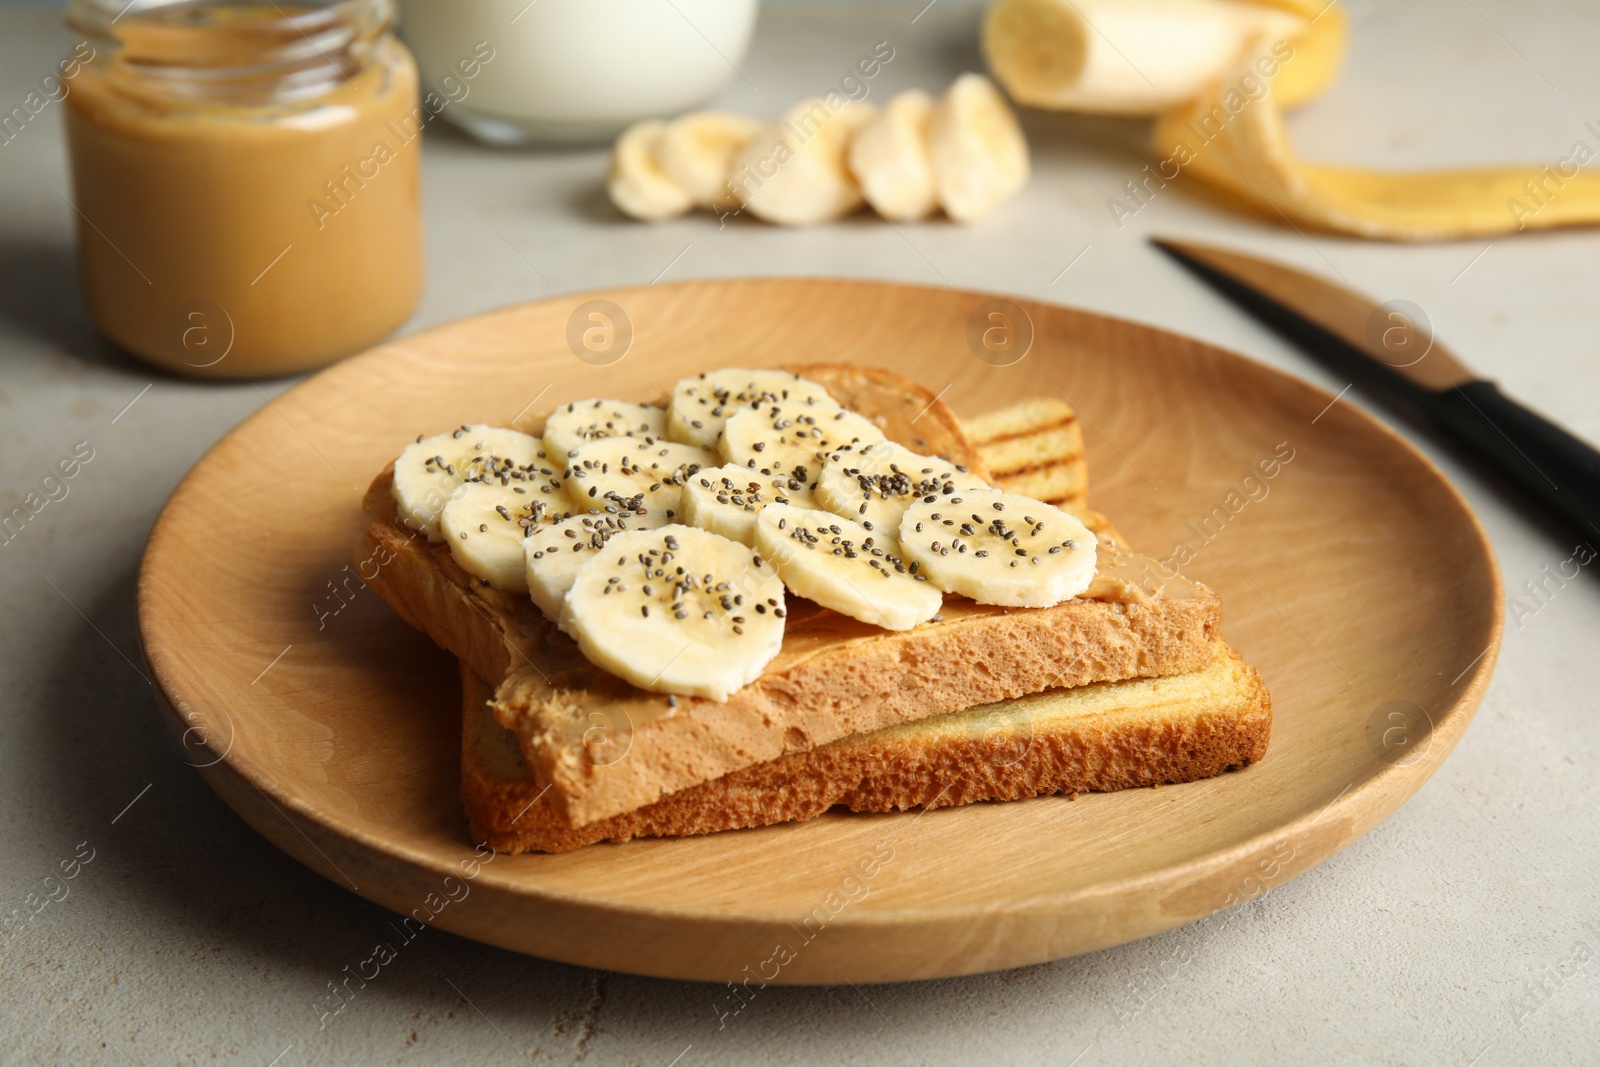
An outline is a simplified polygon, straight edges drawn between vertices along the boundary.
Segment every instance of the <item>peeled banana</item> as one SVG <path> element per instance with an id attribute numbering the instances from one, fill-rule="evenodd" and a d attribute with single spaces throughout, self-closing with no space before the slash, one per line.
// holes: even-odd
<path id="1" fill-rule="evenodd" d="M 1008 103 L 991 81 L 979 74 L 964 74 L 955 81 L 934 109 L 929 125 L 929 151 L 939 201 L 950 217 L 961 222 L 976 221 L 1025 185 L 1030 171 L 1027 143 Z"/>
<path id="2" fill-rule="evenodd" d="M 882 430 L 873 422 L 830 401 L 797 401 L 792 399 L 744 409 L 727 420 L 721 438 L 721 451 L 730 463 L 758 472 L 791 475 L 808 484 L 814 479 L 826 455 L 849 445 L 878 443 L 885 439 Z"/>
<path id="3" fill-rule="evenodd" d="M 618 533 L 578 569 L 561 609 L 560 627 L 574 638 L 588 660 L 643 690 L 701 696 L 721 703 L 736 689 L 754 680 L 781 649 L 785 619 L 784 586 L 773 567 L 745 545 L 702 530 L 672 523 L 654 530 Z"/>
<path id="4" fill-rule="evenodd" d="M 896 95 L 859 131 L 849 147 L 848 165 L 869 205 L 885 218 L 898 221 L 918 221 L 931 215 L 939 206 L 932 165 L 929 156 L 929 124 L 935 103 L 931 94 L 915 89 Z"/>
<path id="5" fill-rule="evenodd" d="M 742 466 L 730 465 L 724 467 L 704 468 L 689 477 L 683 489 L 682 512 L 683 522 L 754 547 L 756 517 L 767 505 L 777 503 L 809 508 L 816 506 L 814 495 L 804 481 L 790 473 L 759 473 Z"/>
<path id="6" fill-rule="evenodd" d="M 684 480 L 700 468 L 720 464 L 720 455 L 709 450 L 652 437 L 619 436 L 591 440 L 569 451 L 564 458 L 567 464 L 564 480 L 567 495 L 575 511 L 601 508 L 608 500 L 629 508 L 645 507 L 674 519 L 681 516 L 680 503 Z"/>
<path id="7" fill-rule="evenodd" d="M 665 174 L 699 206 L 714 209 L 736 209 L 740 203 L 728 185 L 732 159 L 763 126 L 759 121 L 744 116 L 722 112 L 707 111 L 687 114 L 667 126 L 660 144 L 659 155 Z"/>
<path id="8" fill-rule="evenodd" d="M 663 437 L 666 432 L 666 412 L 652 405 L 600 399 L 593 399 L 566 404 L 548 416 L 543 433 L 544 444 L 555 457 L 562 457 L 589 441 L 622 436 L 645 437 Z"/>
<path id="9" fill-rule="evenodd" d="M 825 511 L 772 503 L 758 514 L 755 533 L 757 551 L 773 563 L 784 584 L 794 593 L 850 617 L 891 630 L 908 630 L 938 614 L 944 600 L 939 588 L 898 557 L 893 539 L 868 530 L 860 524 Z"/>
<path id="10" fill-rule="evenodd" d="M 981 42 L 988 65 L 1013 98 L 1022 104 L 1055 109 L 1125 115 L 1155 115 L 1191 98 L 1233 63 L 1244 43 L 1257 34 L 1280 40 L 1305 30 L 1306 20 L 1269 7 L 1229 0 L 996 0 L 985 17 Z"/>
<path id="11" fill-rule="evenodd" d="M 905 509 L 899 532 L 903 552 L 935 585 L 983 604 L 1022 607 L 1048 607 L 1084 592 L 1093 579 L 1096 565 L 1096 539 L 1080 520 L 1053 506 L 1026 496 L 1008 493 L 962 494 L 962 498 L 914 503 Z"/>
<path id="12" fill-rule="evenodd" d="M 995 492 L 995 488 L 962 468 L 941 459 L 919 454 L 892 442 L 882 441 L 838 450 L 823 462 L 816 483 L 815 497 L 822 508 L 860 523 L 881 539 L 898 539 L 901 519 L 907 506 L 913 503 L 958 499 L 973 493 Z"/>
<path id="13" fill-rule="evenodd" d="M 884 218 L 901 221 L 926 219 L 942 206 L 955 221 L 975 220 L 1019 188 L 1028 176 L 1028 148 L 1008 104 L 980 74 L 963 75 L 939 101 L 922 91 L 902 92 L 882 109 L 835 94 L 800 101 L 777 122 L 766 126 L 742 116 L 712 111 L 689 113 L 671 123 L 645 122 L 631 128 L 619 139 L 612 155 L 611 196 L 621 211 L 640 219 L 669 219 L 697 205 L 721 212 L 748 211 L 760 219 L 784 225 L 809 225 L 841 218 L 868 202 Z"/>
<path id="14" fill-rule="evenodd" d="M 841 106 L 834 108 L 828 98 L 811 98 L 796 105 L 777 123 L 758 131 L 732 159 L 728 183 L 747 209 L 764 220 L 786 225 L 806 225 L 834 220 L 855 211 L 863 202 L 863 195 L 850 174 L 845 158 L 853 135 L 873 117 L 876 109 L 869 105 L 840 98 Z"/>
<path id="15" fill-rule="evenodd" d="M 774 402 L 824 403 L 835 406 L 830 394 L 816 383 L 784 371 L 728 368 L 680 380 L 676 385 L 667 415 L 666 435 L 671 440 L 708 448 L 718 448 L 726 420 L 743 408 Z"/>
<path id="16" fill-rule="evenodd" d="M 559 623 L 567 595 L 582 565 L 604 548 L 615 535 L 632 530 L 647 530 L 666 525 L 669 520 L 664 513 L 641 507 L 628 509 L 613 506 L 604 511 L 567 516 L 535 528 L 520 542 L 519 555 L 524 568 L 525 587 L 534 602 L 549 619 Z"/>
<path id="17" fill-rule="evenodd" d="M 665 123 L 653 120 L 639 123 L 623 132 L 614 146 L 608 183 L 608 192 L 613 203 L 626 214 L 639 220 L 654 221 L 682 215 L 694 206 L 694 198 L 666 173 L 662 158 L 663 143 L 667 128 Z"/>
<path id="18" fill-rule="evenodd" d="M 468 481 L 490 479 L 539 489 L 548 496 L 556 470 L 546 461 L 544 447 L 539 438 L 512 430 L 480 425 L 462 426 L 452 431 L 418 439 L 404 449 L 394 463 L 392 493 L 401 520 L 433 541 L 442 541 L 440 518 L 444 507 L 458 486 Z"/>
<path id="19" fill-rule="evenodd" d="M 529 493 L 527 487 L 490 480 L 467 482 L 458 486 L 442 510 L 441 527 L 454 559 L 464 570 L 495 588 L 511 592 L 528 591 L 522 548 L 523 539 L 565 512 L 557 512 L 551 498 Z"/>

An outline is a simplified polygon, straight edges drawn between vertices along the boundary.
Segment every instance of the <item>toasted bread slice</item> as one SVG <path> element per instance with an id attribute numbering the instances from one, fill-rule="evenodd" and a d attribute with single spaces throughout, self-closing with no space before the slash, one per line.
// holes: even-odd
<path id="1" fill-rule="evenodd" d="M 724 703 L 646 693 L 595 667 L 527 599 L 488 588 L 457 567 L 446 545 L 429 543 L 397 522 L 387 471 L 374 482 L 365 499 L 369 518 L 358 552 L 383 563 L 370 583 L 402 616 L 495 685 L 498 721 L 517 734 L 525 759 L 561 817 L 576 827 L 651 804 L 662 797 L 744 768 L 892 725 L 1062 687 L 1198 671 L 1210 661 L 1220 622 L 1220 600 L 1210 589 L 1179 577 L 1161 579 L 1151 563 L 1102 538 L 1097 580 L 1086 596 L 1046 609 L 1005 609 L 948 597 L 941 618 L 910 631 L 893 633 L 793 600 L 782 651 L 762 676 Z M 981 470 L 958 423 L 935 397 L 913 412 L 927 392 L 883 372 L 807 367 L 804 371 L 862 414 L 879 418 L 890 437 Z M 624 759 L 598 758 L 590 746 L 598 725 L 604 752 L 627 751 Z M 932 427 L 949 434 L 941 449 L 927 447 Z"/>
<path id="2" fill-rule="evenodd" d="M 1185 674 L 1061 689 L 844 738 L 813 750 L 797 752 L 673 793 L 651 804 L 578 827 L 569 826 L 524 761 L 516 736 L 498 723 L 489 704 L 494 690 L 462 663 L 463 705 L 462 797 L 473 839 L 507 852 L 565 852 L 597 841 L 698 834 L 810 819 L 837 805 L 859 812 L 880 812 L 1194 781 L 1249 765 L 1265 755 L 1271 727 L 1270 698 L 1259 676 L 1220 640 L 1207 667 Z"/>
<path id="3" fill-rule="evenodd" d="M 992 478 L 1006 490 L 1032 496 L 1055 504 L 1082 503 L 1087 499 L 1087 465 L 1081 427 L 1075 411 L 1063 401 L 1043 397 L 1033 398 L 1004 409 L 966 420 L 962 426 Z"/>
<path id="4" fill-rule="evenodd" d="M 395 522 L 386 478 L 379 478 L 368 498 L 374 513 L 361 551 L 385 562 L 369 583 L 407 620 L 485 677 L 499 678 L 496 706 L 502 722 L 519 734 L 528 763 L 575 825 L 650 804 L 667 794 L 782 755 L 903 722 L 1064 686 L 1183 673 L 1203 667 L 1220 626 L 1220 599 L 1211 590 L 1178 576 L 1160 584 L 1150 562 L 1102 540 L 1100 573 L 1089 595 L 1046 609 L 1002 609 L 950 597 L 939 620 L 902 633 L 884 631 L 793 599 L 782 651 L 762 676 L 723 703 L 642 692 L 596 667 L 526 599 L 485 587 L 455 565 L 447 546 L 429 543 Z M 624 761 L 596 760 L 584 744 L 596 723 L 631 750 Z"/>

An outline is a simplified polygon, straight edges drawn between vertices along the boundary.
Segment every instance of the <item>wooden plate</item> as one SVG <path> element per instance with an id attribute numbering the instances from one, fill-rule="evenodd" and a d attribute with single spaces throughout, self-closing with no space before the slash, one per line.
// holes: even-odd
<path id="1" fill-rule="evenodd" d="M 485 942 L 573 963 L 676 978 L 784 983 L 864 982 L 954 975 L 1048 960 L 1147 936 L 1261 894 L 1328 857 L 1386 818 L 1428 778 L 1466 730 L 1496 659 L 1503 609 L 1497 569 L 1478 523 L 1442 475 L 1395 434 L 1324 392 L 1234 354 L 1158 330 L 1065 308 L 968 292 L 864 282 L 742 279 L 569 295 L 479 316 L 388 344 L 330 369 L 269 404 L 220 442 L 177 489 L 152 534 L 140 581 L 140 631 L 173 727 L 213 788 L 263 834 L 329 879 L 393 910 Z M 1222 593 L 1226 635 L 1267 678 L 1277 717 L 1267 759 L 1244 772 L 1177 787 L 893 815 L 831 814 L 813 822 L 695 838 L 594 846 L 561 856 L 474 856 L 457 802 L 459 706 L 454 662 L 362 588 L 350 555 L 361 525 L 359 497 L 373 475 L 415 435 L 466 422 L 507 423 L 524 410 L 602 394 L 652 400 L 680 376 L 722 366 L 823 359 L 882 364 L 918 378 L 967 416 L 1033 395 L 1066 395 L 1086 422 L 1093 502 L 1152 556 L 1189 556 L 1182 569 Z"/>

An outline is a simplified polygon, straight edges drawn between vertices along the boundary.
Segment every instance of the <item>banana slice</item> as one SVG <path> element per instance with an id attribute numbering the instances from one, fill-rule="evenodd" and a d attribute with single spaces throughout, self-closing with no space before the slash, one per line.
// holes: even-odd
<path id="1" fill-rule="evenodd" d="M 755 545 L 755 526 L 758 513 L 771 503 L 788 504 L 809 509 L 817 506 L 812 492 L 804 482 L 789 475 L 757 472 L 741 466 L 730 465 L 722 467 L 704 468 L 689 477 L 684 487 L 682 501 L 682 518 L 685 523 L 751 546 Z"/>
<path id="2" fill-rule="evenodd" d="M 794 374 L 773 370 L 747 370 L 730 368 L 683 379 L 676 384 L 667 415 L 667 439 L 715 449 L 727 418 L 739 409 L 764 403 L 793 401 L 837 406 L 825 387 Z"/>
<path id="3" fill-rule="evenodd" d="M 411 528 L 426 535 L 430 541 L 441 541 L 440 514 L 456 488 L 464 482 L 492 472 L 495 479 L 542 486 L 546 495 L 550 494 L 556 467 L 545 460 L 541 439 L 521 432 L 481 425 L 462 426 L 453 431 L 419 439 L 404 449 L 394 464 L 392 493 L 401 519 Z"/>
<path id="4" fill-rule="evenodd" d="M 666 411 L 655 406 L 604 399 L 591 399 L 563 405 L 548 416 L 543 433 L 543 440 L 551 455 L 560 458 L 588 442 L 617 436 L 663 437 L 666 429 Z"/>
<path id="5" fill-rule="evenodd" d="M 557 504 L 564 506 L 567 498 L 538 496 L 523 485 L 502 484 L 498 481 L 469 481 L 457 487 L 441 512 L 441 528 L 454 560 L 469 573 L 497 589 L 520 593 L 528 591 L 522 547 L 522 539 L 533 531 L 570 513 L 557 510 Z"/>
<path id="6" fill-rule="evenodd" d="M 937 615 L 943 602 L 940 589 L 893 553 L 893 539 L 876 535 L 861 525 L 826 511 L 772 503 L 758 513 L 756 525 L 756 550 L 772 562 L 785 585 L 796 594 L 842 614 L 892 630 L 907 630 Z"/>
<path id="7" fill-rule="evenodd" d="M 915 502 L 960 501 L 971 495 L 998 491 L 984 480 L 939 457 L 921 455 L 892 442 L 882 441 L 835 452 L 824 461 L 816 482 L 815 495 L 818 504 L 829 511 L 860 523 L 880 539 L 898 540 L 901 519 L 908 505 Z"/>
<path id="8" fill-rule="evenodd" d="M 560 624 L 591 662 L 642 689 L 725 701 L 732 692 L 754 680 L 781 649 L 784 626 L 784 587 L 773 567 L 746 546 L 700 529 L 674 524 L 652 530 L 617 533 L 579 569 L 565 600 Z"/>
<path id="9" fill-rule="evenodd" d="M 665 219 L 683 214 L 694 206 L 693 198 L 664 172 L 661 155 L 667 124 L 653 120 L 639 123 L 624 131 L 614 146 L 608 183 L 609 194 L 617 208 L 633 218 L 650 221 Z"/>
<path id="10" fill-rule="evenodd" d="M 728 418 L 722 431 L 721 450 L 729 463 L 763 473 L 787 475 L 808 484 L 813 482 L 825 456 L 847 446 L 885 441 L 884 434 L 875 423 L 830 401 L 792 400 L 769 402 L 742 410 Z"/>
<path id="11" fill-rule="evenodd" d="M 659 528 L 669 522 L 665 514 L 644 508 L 630 509 L 612 505 L 606 511 L 566 516 L 551 523 L 540 525 L 521 541 L 520 550 L 525 572 L 525 587 L 534 602 L 549 619 L 559 623 L 564 602 L 580 568 L 616 535 L 624 532 Z"/>
<path id="12" fill-rule="evenodd" d="M 718 454 L 706 449 L 646 436 L 635 437 L 619 436 L 590 441 L 569 451 L 566 456 L 565 488 L 576 511 L 600 509 L 610 500 L 634 511 L 641 506 L 664 515 L 670 522 L 680 519 L 682 487 L 687 477 L 702 468 L 716 466 L 722 461 Z"/>
<path id="13" fill-rule="evenodd" d="M 917 502 L 907 508 L 900 524 L 901 550 L 939 587 L 983 604 L 1024 607 L 1048 607 L 1084 592 L 1096 574 L 1096 538 L 1079 520 L 1053 506 L 1025 496 L 1006 492 L 971 496 L 958 505 L 953 501 Z"/>
<path id="14" fill-rule="evenodd" d="M 733 192 L 759 218 L 786 225 L 806 225 L 838 219 L 860 207 L 864 200 L 846 165 L 847 148 L 854 135 L 877 111 L 868 104 L 847 100 L 835 111 L 824 98 L 811 98 L 796 105 L 779 122 L 756 133 L 732 159 L 728 182 Z"/>
<path id="15" fill-rule="evenodd" d="M 929 125 L 935 101 L 927 92 L 913 90 L 894 95 L 875 118 L 862 127 L 849 146 L 848 164 L 870 206 L 886 219 L 910 221 L 924 219 L 937 210 L 938 202 L 928 145 Z"/>
<path id="16" fill-rule="evenodd" d="M 716 209 L 738 208 L 739 202 L 730 189 L 727 180 L 732 158 L 763 125 L 760 121 L 741 115 L 712 111 L 685 114 L 667 126 L 660 147 L 660 158 L 665 174 L 700 206 Z"/>
<path id="17" fill-rule="evenodd" d="M 963 223 L 977 220 L 1020 189 L 1029 177 L 1029 147 L 1010 107 L 993 83 L 981 75 L 969 73 L 958 77 L 935 108 L 929 124 L 929 152 L 940 203 L 951 218 Z"/>

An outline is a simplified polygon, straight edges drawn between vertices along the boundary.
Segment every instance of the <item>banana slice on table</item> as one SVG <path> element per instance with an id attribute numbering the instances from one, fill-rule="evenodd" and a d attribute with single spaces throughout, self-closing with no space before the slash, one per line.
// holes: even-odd
<path id="1" fill-rule="evenodd" d="M 1097 540 L 1081 521 L 1053 506 L 1019 494 L 994 493 L 970 496 L 957 505 L 953 501 L 919 502 L 908 507 L 900 523 L 901 550 L 939 587 L 983 604 L 1024 607 L 1049 607 L 1086 591 L 1095 574 Z"/>
<path id="2" fill-rule="evenodd" d="M 759 121 L 742 115 L 713 111 L 703 111 L 684 115 L 668 125 L 660 145 L 660 158 L 665 174 L 700 206 L 718 209 L 737 209 L 739 202 L 730 189 L 727 181 L 732 158 L 764 124 Z"/>
<path id="3" fill-rule="evenodd" d="M 773 567 L 746 546 L 703 530 L 672 523 L 654 530 L 617 533 L 579 569 L 565 600 L 560 624 L 591 662 L 642 689 L 725 701 L 732 692 L 754 680 L 781 649 L 784 626 L 784 586 Z"/>
<path id="4" fill-rule="evenodd" d="M 454 560 L 470 574 L 501 590 L 520 593 L 528 591 L 522 547 L 523 538 L 543 525 L 567 515 L 565 496 L 542 496 L 530 492 L 526 486 L 495 481 L 469 481 L 457 487 L 442 510 L 441 528 Z"/>
<path id="5" fill-rule="evenodd" d="M 684 487 L 682 501 L 682 522 L 754 547 L 756 518 L 763 508 L 772 503 L 787 504 L 809 509 L 817 506 L 811 489 L 802 481 L 789 475 L 757 472 L 741 466 L 730 465 L 702 469 L 689 477 Z"/>
<path id="6" fill-rule="evenodd" d="M 644 507 L 662 514 L 670 521 L 680 520 L 683 482 L 698 469 L 720 465 L 722 457 L 709 450 L 653 437 L 620 437 L 592 440 L 566 453 L 565 487 L 575 511 L 604 509 L 608 499 L 630 509 Z"/>
<path id="7" fill-rule="evenodd" d="M 619 137 L 614 147 L 608 184 L 609 195 L 616 207 L 631 217 L 652 221 L 682 215 L 694 206 L 693 197 L 666 174 L 661 156 L 667 125 L 655 120 L 639 123 L 628 129 Z"/>
<path id="8" fill-rule="evenodd" d="M 786 586 L 794 593 L 840 613 L 891 630 L 907 630 L 939 614 L 942 603 L 942 591 L 894 553 L 894 540 L 871 532 L 861 525 L 826 511 L 773 503 L 759 511 L 756 524 L 756 551 L 771 562 Z"/>
<path id="9" fill-rule="evenodd" d="M 726 421 L 721 438 L 721 451 L 729 463 L 760 472 L 788 475 L 806 483 L 813 482 L 825 456 L 847 446 L 885 441 L 884 434 L 875 423 L 830 401 L 794 400 L 770 402 L 741 410 Z"/>
<path id="10" fill-rule="evenodd" d="M 798 402 L 837 405 L 823 386 L 794 374 L 773 370 L 751 370 L 728 368 L 677 381 L 667 415 L 666 435 L 670 440 L 716 449 L 726 419 L 742 408 L 773 402 Z"/>
<path id="11" fill-rule="evenodd" d="M 838 219 L 862 206 L 863 198 L 847 168 L 847 149 L 856 132 L 876 113 L 874 106 L 847 100 L 835 111 L 824 98 L 812 98 L 795 105 L 779 122 L 756 133 L 733 158 L 727 181 L 733 192 L 756 216 L 771 222 L 788 225 L 806 225 Z"/>
<path id="12" fill-rule="evenodd" d="M 559 459 L 587 442 L 618 436 L 663 437 L 666 430 L 666 411 L 655 406 L 605 399 L 591 399 L 564 405 L 548 416 L 543 433 L 543 440 L 551 455 Z"/>
<path id="13" fill-rule="evenodd" d="M 869 205 L 886 219 L 911 221 L 926 218 L 937 209 L 938 203 L 928 144 L 930 119 L 934 108 L 933 96 L 918 89 L 896 94 L 872 120 L 862 127 L 850 144 L 847 163 Z"/>
<path id="14" fill-rule="evenodd" d="M 915 502 L 958 501 L 974 494 L 996 492 L 996 488 L 975 475 L 939 457 L 919 454 L 892 442 L 883 441 L 837 451 L 823 462 L 815 487 L 815 498 L 822 508 L 860 523 L 882 539 L 898 540 L 901 519 L 908 505 Z"/>
<path id="15" fill-rule="evenodd" d="M 401 452 L 394 464 L 392 493 L 402 522 L 436 542 L 442 540 L 440 514 L 456 488 L 464 482 L 492 472 L 496 479 L 540 486 L 549 496 L 558 465 L 547 463 L 540 438 L 516 431 L 479 424 L 459 427 L 449 432 L 419 438 Z"/>
<path id="16" fill-rule="evenodd" d="M 612 505 L 606 511 L 569 515 L 551 523 L 540 525 L 521 541 L 520 550 L 525 572 L 525 586 L 535 604 L 553 621 L 559 623 L 564 602 L 580 568 L 618 534 L 631 531 L 656 529 L 667 524 L 667 515 L 642 507 L 630 509 Z"/>
<path id="17" fill-rule="evenodd" d="M 929 124 L 929 152 L 940 203 L 951 218 L 963 223 L 977 220 L 1019 190 L 1027 181 L 1029 173 L 1029 148 L 1010 106 L 994 84 L 982 75 L 969 73 L 959 76 L 936 105 Z"/>

